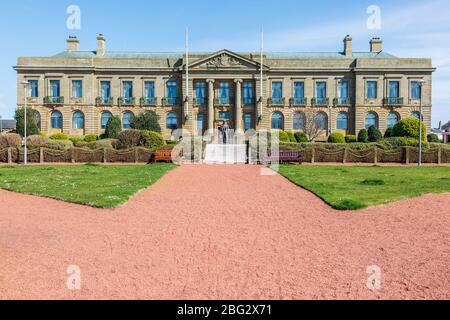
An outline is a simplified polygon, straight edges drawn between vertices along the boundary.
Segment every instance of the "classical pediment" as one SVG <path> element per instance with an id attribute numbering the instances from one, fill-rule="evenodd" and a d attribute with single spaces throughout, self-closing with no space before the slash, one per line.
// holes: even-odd
<path id="1" fill-rule="evenodd" d="M 227 50 L 222 50 L 205 58 L 192 62 L 189 66 L 190 69 L 206 69 L 210 70 L 227 69 L 250 69 L 254 70 L 260 68 L 260 63 L 234 53 Z"/>

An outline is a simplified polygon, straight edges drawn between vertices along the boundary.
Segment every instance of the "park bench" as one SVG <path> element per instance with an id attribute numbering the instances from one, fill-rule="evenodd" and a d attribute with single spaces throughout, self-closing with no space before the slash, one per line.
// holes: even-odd
<path id="1" fill-rule="evenodd" d="M 163 162 L 172 162 L 172 150 L 156 150 L 150 162 L 152 163 Z"/>
<path id="2" fill-rule="evenodd" d="M 295 163 L 302 164 L 303 162 L 303 152 L 301 151 L 287 150 L 281 150 L 277 153 L 273 153 L 272 155 L 270 151 L 268 151 L 268 154 L 264 154 L 260 156 L 260 161 L 264 163 L 274 162 L 285 163 Z"/>

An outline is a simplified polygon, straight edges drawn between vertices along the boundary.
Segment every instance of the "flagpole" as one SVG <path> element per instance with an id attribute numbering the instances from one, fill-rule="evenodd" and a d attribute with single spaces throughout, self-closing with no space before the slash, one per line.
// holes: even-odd
<path id="1" fill-rule="evenodd" d="M 189 116 L 189 30 L 187 26 L 186 29 L 186 44 L 185 42 L 186 50 L 186 97 L 186 111 L 185 109 L 186 115 L 185 113 L 186 120 Z"/>

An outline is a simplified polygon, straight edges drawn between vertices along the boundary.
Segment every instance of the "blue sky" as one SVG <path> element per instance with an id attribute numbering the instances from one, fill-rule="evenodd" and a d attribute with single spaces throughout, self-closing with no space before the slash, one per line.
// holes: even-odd
<path id="1" fill-rule="evenodd" d="M 0 14 L 1 45 L 0 76 L 0 115 L 4 118 L 12 118 L 16 103 L 16 75 L 12 68 L 18 56 L 42 56 L 53 55 L 66 49 L 65 39 L 71 34 L 80 37 L 82 50 L 94 50 L 96 46 L 96 35 L 101 32 L 107 36 L 107 49 L 118 51 L 179 51 L 184 49 L 184 28 L 190 26 L 191 51 L 212 51 L 225 48 L 236 51 L 259 51 L 259 30 L 264 26 L 267 51 L 340 51 L 345 34 L 351 34 L 354 40 L 354 51 L 368 51 L 370 38 L 377 35 L 383 38 L 385 51 L 404 57 L 430 57 L 438 70 L 434 75 L 433 104 L 433 124 L 450 119 L 450 0 L 389 1 L 385 0 L 357 1 L 304 1 L 300 0 L 254 1 L 232 0 L 222 1 L 200 0 L 181 1 L 131 0 L 126 1 L 104 0 L 38 0 L 23 0 L 2 2 Z M 81 30 L 68 30 L 66 26 L 67 15 L 66 10 L 69 5 L 78 5 L 81 10 Z M 371 4 L 381 7 L 381 30 L 369 30 L 365 24 L 369 16 L 367 9 Z"/>

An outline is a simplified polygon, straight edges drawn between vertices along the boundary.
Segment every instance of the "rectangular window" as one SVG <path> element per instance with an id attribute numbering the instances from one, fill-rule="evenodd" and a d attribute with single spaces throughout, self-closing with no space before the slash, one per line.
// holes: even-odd
<path id="1" fill-rule="evenodd" d="M 294 98 L 299 100 L 304 98 L 304 82 L 294 82 Z"/>
<path id="2" fill-rule="evenodd" d="M 254 104 L 254 95 L 253 82 L 249 81 L 244 81 L 243 86 L 244 91 L 243 94 L 244 100 L 244 104 L 247 105 Z"/>
<path id="3" fill-rule="evenodd" d="M 398 81 L 390 81 L 389 84 L 389 98 L 399 98 L 400 94 L 400 82 Z"/>
<path id="4" fill-rule="evenodd" d="M 122 97 L 126 99 L 129 99 L 133 97 L 133 83 L 130 81 L 124 81 L 123 84 L 123 93 Z"/>
<path id="5" fill-rule="evenodd" d="M 377 81 L 367 81 L 366 85 L 367 87 L 366 92 L 367 90 L 366 95 L 367 99 L 376 99 L 377 97 Z"/>
<path id="6" fill-rule="evenodd" d="M 283 92 L 282 86 L 282 82 L 278 81 L 274 82 L 272 82 L 272 99 L 274 103 L 280 103 L 282 102 Z"/>
<path id="7" fill-rule="evenodd" d="M 110 81 L 102 81 L 101 84 L 101 98 L 105 101 L 111 97 L 111 85 Z"/>
<path id="8" fill-rule="evenodd" d="M 411 84 L 411 99 L 418 100 L 421 98 L 421 93 L 422 89 L 420 85 L 419 81 L 412 81 Z"/>
<path id="9" fill-rule="evenodd" d="M 174 80 L 170 80 L 166 82 L 166 91 L 167 97 L 166 95 L 167 102 L 171 105 L 172 105 L 176 104 L 178 96 L 177 82 Z"/>
<path id="10" fill-rule="evenodd" d="M 53 97 L 60 97 L 60 81 L 58 80 L 50 80 L 50 96 Z"/>
<path id="11" fill-rule="evenodd" d="M 153 81 L 146 81 L 145 84 L 145 98 L 150 99 L 151 99 L 155 98 L 155 82 Z"/>
<path id="12" fill-rule="evenodd" d="M 225 121 L 229 121 L 230 119 L 230 112 L 228 111 L 223 111 L 219 112 L 219 120 Z"/>
<path id="13" fill-rule="evenodd" d="M 246 113 L 244 116 L 244 125 L 245 131 L 252 129 L 252 114 L 250 113 Z"/>
<path id="14" fill-rule="evenodd" d="M 318 82 L 316 82 L 316 98 L 321 99 L 325 99 L 327 96 L 327 83 L 322 81 Z"/>
<path id="15" fill-rule="evenodd" d="M 339 82 L 339 97 L 343 99 L 347 99 L 349 96 L 349 85 L 348 81 L 343 80 Z"/>
<path id="16" fill-rule="evenodd" d="M 29 96 L 32 97 L 37 97 L 39 96 L 38 89 L 38 80 L 29 80 Z"/>
<path id="17" fill-rule="evenodd" d="M 206 103 L 206 86 L 205 82 L 196 82 L 196 86 L 195 88 L 196 92 L 196 96 L 197 102 L 198 104 L 202 105 Z"/>
<path id="18" fill-rule="evenodd" d="M 82 98 L 83 94 L 82 89 L 82 80 L 73 80 L 72 83 L 72 98 Z"/>

